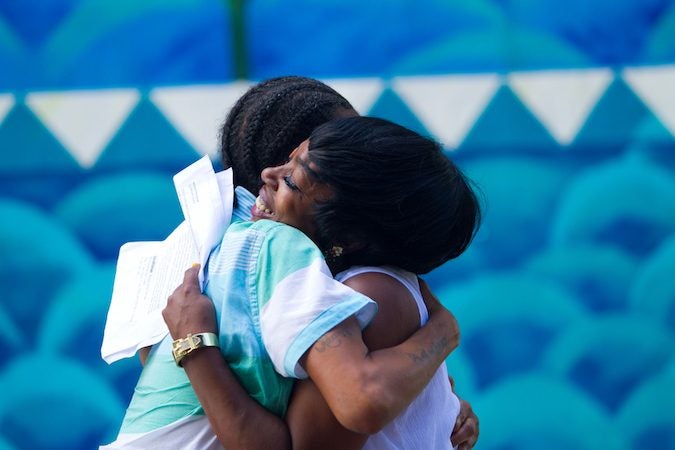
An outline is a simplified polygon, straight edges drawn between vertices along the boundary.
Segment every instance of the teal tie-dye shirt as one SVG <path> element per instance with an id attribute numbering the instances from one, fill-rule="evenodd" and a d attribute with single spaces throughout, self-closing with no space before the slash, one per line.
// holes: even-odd
<path id="1" fill-rule="evenodd" d="M 364 328 L 372 319 L 377 309 L 374 302 L 333 279 L 320 251 L 313 242 L 297 229 L 281 223 L 265 220 L 248 222 L 255 197 L 241 188 L 236 188 L 237 203 L 231 224 L 218 247 L 213 250 L 206 267 L 205 294 L 213 299 L 218 319 L 221 350 L 232 370 L 252 397 L 269 410 L 281 417 L 285 413 L 294 378 L 303 378 L 307 375 L 297 362 L 319 337 L 350 316 L 355 315 Z M 175 447 L 176 442 L 168 443 L 168 436 L 172 435 L 172 424 L 184 424 L 201 429 L 209 426 L 206 420 L 193 421 L 204 413 L 183 369 L 176 366 L 171 355 L 171 336 L 155 346 L 149 356 L 124 419 L 117 445 L 113 443 L 110 448 L 133 448 L 143 445 Z M 204 443 L 181 442 L 182 448 L 204 448 Z M 184 438 L 188 432 L 199 436 L 192 427 L 179 435 Z M 121 445 L 121 441 L 132 442 L 127 446 Z"/>

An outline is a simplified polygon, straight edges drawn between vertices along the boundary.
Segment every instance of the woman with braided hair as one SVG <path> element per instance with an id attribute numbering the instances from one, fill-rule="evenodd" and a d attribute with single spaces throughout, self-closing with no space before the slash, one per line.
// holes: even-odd
<path id="1" fill-rule="evenodd" d="M 321 367 L 321 353 L 335 346 L 335 342 L 346 341 L 349 335 L 354 332 L 354 327 L 349 333 L 333 330 L 320 339 L 310 348 L 301 364 L 309 373 L 317 384 L 302 382 L 297 387 L 287 415 L 290 429 L 274 415 L 270 414 L 268 410 L 278 413 L 284 409 L 275 410 L 274 405 L 266 404 L 264 396 L 255 398 L 269 410 L 263 409 L 245 395 L 240 395 L 243 391 L 240 386 L 233 386 L 236 380 L 232 376 L 219 353 L 213 349 L 206 348 L 185 359 L 184 364 L 186 372 L 221 442 L 228 448 L 283 448 L 290 447 L 289 438 L 292 434 L 292 448 L 320 448 L 326 448 L 326 439 L 341 448 L 361 448 L 366 437 L 346 430 L 342 425 L 346 425 L 355 430 L 371 433 L 380 429 L 385 422 L 376 420 L 373 425 L 367 421 L 372 418 L 365 414 L 358 420 L 351 422 L 338 412 L 335 404 L 344 403 L 344 397 L 339 390 L 337 395 L 331 395 L 332 387 L 326 390 L 326 385 L 331 385 L 316 367 Z M 308 118 L 314 118 L 318 122 L 324 122 L 331 115 L 345 116 L 356 115 L 347 102 L 325 85 L 319 84 L 320 88 L 311 95 L 306 95 L 307 87 L 299 88 L 300 84 L 307 84 L 306 79 L 290 78 L 283 82 L 274 79 L 267 85 L 263 84 L 253 89 L 239 101 L 232 110 L 222 131 L 224 165 L 233 165 L 239 176 L 236 183 L 257 190 L 259 182 L 252 177 L 246 180 L 245 174 L 251 170 L 242 169 L 241 166 L 260 164 L 261 159 L 266 164 L 273 164 L 288 157 L 279 151 L 273 152 L 264 152 L 257 150 L 260 141 L 264 142 L 262 149 L 279 149 L 286 145 L 293 145 L 303 138 L 294 132 L 294 128 L 284 127 L 297 119 L 300 123 L 310 123 L 309 128 L 315 127 Z M 313 210 L 326 201 L 325 194 L 321 189 L 314 190 L 315 186 L 322 185 L 306 175 L 299 175 L 300 181 L 289 179 L 290 175 L 278 175 L 290 171 L 294 174 L 301 169 L 311 173 L 307 157 L 298 154 L 306 155 L 309 147 L 306 143 L 304 153 L 300 146 L 295 152 L 293 160 L 280 168 L 263 172 L 263 179 L 267 179 L 266 185 L 275 187 L 266 189 L 267 195 L 260 194 L 258 204 L 253 213 L 263 220 L 256 223 L 274 220 L 290 224 L 303 231 L 318 243 L 327 239 L 317 232 Z M 352 276 L 351 284 L 374 297 L 371 291 L 383 298 L 392 305 L 392 311 L 401 304 L 405 305 L 402 311 L 408 311 L 409 315 L 417 318 L 403 326 L 404 335 L 393 333 L 376 333 L 375 322 L 371 328 L 370 351 L 399 344 L 404 345 L 409 341 L 400 344 L 424 321 L 422 309 L 416 312 L 415 301 L 411 299 L 411 291 L 403 286 L 395 271 L 378 272 L 373 270 L 365 270 Z M 192 283 L 194 270 L 186 273 L 186 282 L 181 293 L 179 288 L 168 308 L 165 317 L 174 337 L 184 336 L 183 330 L 196 331 L 190 327 L 196 326 L 204 332 L 207 328 L 216 331 L 215 327 L 204 325 L 205 322 L 193 321 L 196 309 L 184 306 L 199 305 L 198 301 L 207 298 L 199 296 Z M 269 192 L 281 191 L 280 185 L 289 189 L 285 193 L 296 192 L 296 206 L 305 206 L 305 212 L 300 214 L 301 219 L 298 223 L 293 221 L 294 215 L 283 215 L 282 201 L 270 201 L 271 196 L 276 199 L 284 197 L 272 196 Z M 341 148 L 338 144 L 352 137 L 355 130 L 368 131 L 363 129 L 373 127 L 373 122 L 366 126 L 362 123 L 353 124 L 349 126 L 343 124 L 333 126 L 338 128 L 337 139 L 328 140 L 332 144 L 323 146 L 337 151 L 346 151 L 346 147 Z M 369 264 L 378 264 L 387 262 L 386 258 L 382 260 L 382 253 L 367 251 L 357 246 L 345 245 L 344 254 L 352 256 L 352 262 L 363 262 Z M 455 254 L 442 256 L 436 261 L 415 267 L 422 271 L 427 270 Z M 284 112 L 285 98 L 296 93 L 298 98 L 293 107 Z M 174 444 L 166 448 L 187 448 L 177 433 L 166 435 L 175 438 Z M 324 165 L 318 170 L 319 178 L 328 176 L 329 180 L 332 164 Z M 316 435 L 315 430 L 324 434 L 324 441 L 307 439 L 303 442 L 303 437 Z M 255 385 L 252 390 L 250 379 L 238 378 L 250 393 L 254 394 Z M 331 210 L 323 210 L 324 227 L 331 223 Z M 469 237 L 459 244 L 459 252 L 465 248 L 473 233 L 473 224 L 469 229 Z M 384 134 L 391 134 L 392 130 L 388 124 L 378 124 L 382 136 L 384 125 Z M 217 271 L 212 268 L 214 256 L 209 263 L 209 276 L 216 278 Z M 199 297 L 196 303 L 187 303 L 178 298 L 183 294 L 182 300 L 195 296 Z M 405 258 L 395 258 L 391 261 L 400 265 L 405 265 Z M 132 446 L 142 444 L 137 442 L 131 446 L 114 446 L 111 448 L 136 448 Z M 158 356 L 151 356 L 148 364 L 152 367 Z M 260 127 L 267 129 L 268 124 L 270 132 L 256 133 Z M 274 95 L 260 96 L 254 93 L 264 91 Z M 308 401 L 316 406 L 315 408 L 304 408 Z M 316 386 L 323 387 L 324 401 Z M 472 438 L 475 442 L 475 434 L 464 441 L 470 445 Z M 321 133 L 313 138 L 315 142 L 321 142 Z M 161 413 L 152 418 L 162 423 Z M 316 110 L 325 115 L 317 120 Z M 257 112 L 250 116 L 243 113 L 250 110 Z M 333 270 L 340 264 L 336 261 L 332 261 Z M 325 252 L 335 247 L 321 246 Z M 172 323 L 172 303 L 174 312 L 181 310 L 179 314 L 174 314 Z M 320 415 L 321 411 L 330 413 L 330 417 Z M 368 149 L 361 142 L 362 154 Z M 406 393 L 399 391 L 401 399 L 406 398 Z M 326 129 L 331 130 L 330 126 L 322 128 L 325 139 Z M 321 430 L 308 428 L 320 424 Z M 333 259 L 338 260 L 340 255 L 332 254 Z M 227 314 L 220 314 L 226 323 Z M 242 128 L 247 129 L 249 133 L 241 133 Z M 371 448 L 390 448 L 379 445 Z M 244 203 L 246 199 L 238 195 L 239 199 Z M 333 411 L 340 419 L 340 423 L 333 415 Z M 291 208 L 291 212 L 296 213 L 300 210 Z M 342 374 L 348 378 L 345 367 Z M 152 369 L 145 378 L 151 378 Z M 355 235 L 359 234 L 357 226 L 354 231 Z M 290 87 L 291 81 L 299 83 Z M 323 153 L 328 154 L 330 162 L 331 151 Z M 392 258 L 396 251 L 388 253 Z M 223 390 L 223 384 L 228 384 L 229 379 L 229 385 Z M 356 390 L 351 392 L 359 398 Z M 404 403 L 410 403 L 411 396 Z M 423 384 L 432 376 L 428 375 Z M 387 421 L 395 416 L 390 414 Z M 207 293 L 212 293 L 207 285 Z M 412 382 L 420 382 L 413 377 Z M 312 416 L 308 420 L 307 411 Z M 274 446 L 270 447 L 270 442 L 275 442 Z M 411 136 L 415 139 L 422 138 L 418 136 Z M 213 308 L 212 304 L 207 300 L 205 301 Z M 384 302 L 380 300 L 381 310 Z M 228 412 L 227 407 L 235 409 Z M 330 431 L 340 428 L 336 433 Z M 253 92 L 253 97 L 246 97 Z M 266 208 L 273 205 L 275 209 Z M 302 184 L 302 192 L 298 186 Z M 223 259 L 216 256 L 215 260 Z M 350 167 L 349 161 L 345 167 Z M 340 440 L 334 440 L 338 435 Z M 421 308 L 418 301 L 417 308 Z M 179 308 L 176 304 L 183 304 Z M 410 385 L 404 387 L 409 390 Z M 198 448 L 205 448 L 203 444 Z M 377 144 L 376 140 L 370 143 Z M 277 368 L 278 373 L 283 371 Z M 476 209 L 473 213 L 475 219 Z M 361 233 L 361 238 L 366 235 Z M 309 80 L 310 84 L 315 80 Z M 403 282 L 407 277 L 403 276 Z M 389 314 L 389 320 L 393 317 Z M 413 305 L 412 311 L 409 306 Z M 303 407 L 306 412 L 302 413 Z M 233 125 L 238 121 L 238 125 Z M 160 353 L 158 349 L 155 353 Z M 369 254 L 372 258 L 368 259 Z"/>

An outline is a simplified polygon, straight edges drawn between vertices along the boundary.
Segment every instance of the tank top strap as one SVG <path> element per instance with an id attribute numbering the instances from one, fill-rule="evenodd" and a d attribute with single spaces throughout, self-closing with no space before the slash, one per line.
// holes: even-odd
<path id="1" fill-rule="evenodd" d="M 386 274 L 397 280 L 407 288 L 415 300 L 420 316 L 420 325 L 424 325 L 428 320 L 428 312 L 423 300 L 419 287 L 419 283 L 416 275 L 403 269 L 391 266 L 354 266 L 346 270 L 337 274 L 335 278 L 339 281 L 343 283 L 354 276 L 371 272 Z"/>

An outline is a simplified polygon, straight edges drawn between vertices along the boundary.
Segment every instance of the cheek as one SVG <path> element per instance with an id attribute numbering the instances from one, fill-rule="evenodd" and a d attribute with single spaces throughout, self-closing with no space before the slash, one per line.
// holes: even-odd
<path id="1" fill-rule="evenodd" d="M 303 209 L 301 203 L 291 194 L 285 194 L 281 202 L 279 202 L 277 211 L 276 211 L 278 218 L 292 225 L 297 225 L 302 223 L 302 215 Z"/>
<path id="2" fill-rule="evenodd" d="M 314 222 L 315 222 L 314 218 L 315 214 L 314 208 L 314 204 L 310 203 L 310 204 L 303 205 L 302 219 L 304 223 L 305 223 L 313 227 Z"/>

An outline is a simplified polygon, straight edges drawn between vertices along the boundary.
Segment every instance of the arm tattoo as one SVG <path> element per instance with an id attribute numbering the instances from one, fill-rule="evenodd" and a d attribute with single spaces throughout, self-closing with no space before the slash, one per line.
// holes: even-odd
<path id="1" fill-rule="evenodd" d="M 443 351 L 448 343 L 448 339 L 446 335 L 436 341 L 431 343 L 430 347 L 427 349 L 422 349 L 415 353 L 407 353 L 407 355 L 413 362 L 418 363 L 422 363 L 426 361 L 433 356 Z"/>
<path id="2" fill-rule="evenodd" d="M 342 338 L 352 336 L 353 333 L 352 330 L 346 329 L 348 330 L 341 330 L 333 332 L 328 332 L 318 340 L 316 342 L 314 345 L 315 350 L 322 353 L 329 349 L 339 347 L 342 343 Z"/>

